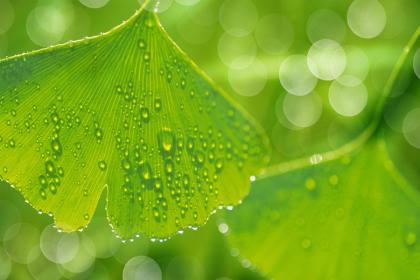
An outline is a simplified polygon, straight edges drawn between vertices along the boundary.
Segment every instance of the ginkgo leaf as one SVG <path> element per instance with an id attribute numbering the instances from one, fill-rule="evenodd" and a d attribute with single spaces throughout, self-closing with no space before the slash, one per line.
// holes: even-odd
<path id="1" fill-rule="evenodd" d="M 335 160 L 291 171 L 281 175 L 270 177 L 256 181 L 244 203 L 227 216 L 230 231 L 228 237 L 231 246 L 239 251 L 240 255 L 250 261 L 262 272 L 276 279 L 416 279 L 420 274 L 420 194 L 400 176 L 387 154 L 383 140 L 371 140 L 362 150 L 350 156 L 346 155 Z"/>
<path id="2" fill-rule="evenodd" d="M 396 168 L 388 153 L 380 121 L 385 101 L 394 88 L 402 66 L 408 62 L 409 52 L 416 43 L 420 33 L 419 28 L 403 52 L 385 88 L 383 97 L 373 121 L 361 135 L 337 150 L 267 168 L 253 184 L 250 194 L 238 208 L 226 217 L 229 228 L 227 237 L 234 251 L 248 264 L 252 264 L 263 274 L 274 279 L 418 279 L 420 275 L 420 189 L 412 185 Z"/>
<path id="3" fill-rule="evenodd" d="M 141 9 L 131 19 L 107 33 L 99 36 L 5 59 L 0 62 L 0 173 L 2 178 L 18 189 L 33 207 L 54 217 L 57 226 L 67 232 L 85 227 L 91 219 L 103 191 L 107 189 L 107 212 L 111 226 L 122 238 L 130 238 L 143 233 L 153 238 L 165 238 L 187 227 L 199 227 L 217 207 L 237 204 L 249 191 L 249 177 L 267 162 L 268 143 L 261 128 L 221 90 L 215 86 L 171 40 L 161 26 L 155 14 Z"/>

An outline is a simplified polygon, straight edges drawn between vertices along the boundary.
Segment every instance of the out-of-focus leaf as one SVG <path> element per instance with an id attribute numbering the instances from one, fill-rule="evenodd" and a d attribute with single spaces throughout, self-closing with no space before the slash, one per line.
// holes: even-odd
<path id="1" fill-rule="evenodd" d="M 228 237 L 232 247 L 238 249 L 241 256 L 250 260 L 259 270 L 276 279 L 416 279 L 420 274 L 420 195 L 398 172 L 389 158 L 383 140 L 375 139 L 366 144 L 360 152 L 344 156 L 332 161 L 295 170 L 287 173 L 258 180 L 254 183 L 250 194 L 243 204 L 227 217 L 230 230 Z"/>

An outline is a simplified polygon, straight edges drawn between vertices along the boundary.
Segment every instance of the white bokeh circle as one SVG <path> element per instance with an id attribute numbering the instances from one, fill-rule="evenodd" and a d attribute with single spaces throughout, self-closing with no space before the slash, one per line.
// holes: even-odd
<path id="1" fill-rule="evenodd" d="M 7 32 L 13 24 L 15 17 L 15 12 L 13 7 L 9 0 L 0 0 L 0 34 L 3 34 Z"/>
<path id="2" fill-rule="evenodd" d="M 42 252 L 47 259 L 55 263 L 62 264 L 71 261 L 76 255 L 79 248 L 79 238 L 77 233 L 61 233 L 56 230 L 52 225 L 46 227 L 43 231 L 41 235 L 40 242 L 40 247 Z"/>
<path id="3" fill-rule="evenodd" d="M 160 268 L 158 264 L 152 258 L 145 256 L 138 256 L 131 259 L 125 264 L 123 272 L 123 280 L 135 280 L 139 279 L 158 280 L 162 280 L 162 273 Z"/>
<path id="4" fill-rule="evenodd" d="M 96 9 L 101 8 L 107 5 L 110 0 L 79 0 L 81 3 L 87 7 Z"/>
<path id="5" fill-rule="evenodd" d="M 314 43 L 309 50 L 307 56 L 308 67 L 313 74 L 320 79 L 325 80 L 333 80 L 337 78 L 344 72 L 346 65 L 347 61 L 345 52 L 341 46 L 335 41 L 328 39 L 323 39 Z"/>
<path id="6" fill-rule="evenodd" d="M 244 96 L 254 96 L 260 93 L 264 88 L 267 82 L 267 71 L 266 66 L 262 62 L 255 58 L 252 63 L 248 66 L 240 69 L 234 66 L 229 69 L 228 74 L 228 79 L 231 86 L 237 94 Z"/>
<path id="7" fill-rule="evenodd" d="M 256 8 L 252 1 L 248 0 L 225 0 L 223 4 L 221 5 L 219 13 L 219 20 L 222 27 L 225 31 L 234 36 L 241 37 L 250 34 L 254 29 L 257 23 L 258 19 L 258 13 Z"/>
<path id="8" fill-rule="evenodd" d="M 289 20 L 282 15 L 278 14 L 270 14 L 263 17 L 258 21 L 255 32 L 255 37 L 259 47 L 267 53 L 271 55 L 277 55 L 282 53 L 288 50 L 292 44 L 294 39 L 294 32 L 293 27 Z"/>
<path id="9" fill-rule="evenodd" d="M 343 116 L 350 117 L 356 116 L 363 111 L 367 104 L 368 100 L 368 92 L 365 86 L 358 78 L 351 76 L 343 76 L 331 84 L 329 90 L 329 102 L 332 108 L 339 114 Z"/>
<path id="10" fill-rule="evenodd" d="M 347 16 L 347 21 L 349 26 L 353 33 L 362 38 L 369 39 L 376 37 L 384 30 L 386 23 L 386 16 L 385 9 L 379 1 L 375 0 L 354 0 L 348 9 Z"/>
<path id="11" fill-rule="evenodd" d="M 293 55 L 286 58 L 282 63 L 279 69 L 279 79 L 282 86 L 290 93 L 296 95 L 301 96 L 305 95 L 309 93 L 314 89 L 316 85 L 318 80 L 312 73 L 308 67 L 307 61 L 307 57 L 303 55 Z"/>
<path id="12" fill-rule="evenodd" d="M 346 35 L 346 26 L 344 21 L 340 15 L 331 10 L 325 9 L 321 9 L 312 13 L 307 21 L 306 30 L 309 40 L 313 43 L 322 39 L 330 39 L 334 40 L 338 42 L 342 42 Z"/>
<path id="13" fill-rule="evenodd" d="M 420 149 L 420 108 L 415 108 L 408 113 L 404 119 L 403 124 L 402 130 L 404 137 L 409 144 L 418 149 Z"/>
<path id="14" fill-rule="evenodd" d="M 304 96 L 298 96 L 287 94 L 283 100 L 283 110 L 284 114 L 290 123 L 294 125 L 299 128 L 305 128 L 309 127 L 313 125 L 320 119 L 322 112 L 322 101 L 320 97 L 314 92 Z"/>
<path id="15" fill-rule="evenodd" d="M 257 51 L 257 47 L 255 41 L 253 37 L 248 35 L 241 37 L 237 37 L 233 36 L 228 33 L 224 33 L 220 38 L 218 44 L 218 53 L 219 57 L 223 63 L 227 66 L 231 68 L 240 69 L 248 67 L 254 60 L 256 56 Z"/>

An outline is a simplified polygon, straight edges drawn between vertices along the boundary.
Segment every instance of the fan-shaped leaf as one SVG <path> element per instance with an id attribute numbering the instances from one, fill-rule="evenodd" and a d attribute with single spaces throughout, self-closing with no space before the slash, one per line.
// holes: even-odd
<path id="1" fill-rule="evenodd" d="M 160 25 L 156 15 L 142 10 L 125 23 L 106 34 L 6 59 L 0 62 L 0 175 L 22 192 L 28 202 L 38 210 L 53 215 L 58 227 L 68 231 L 85 227 L 91 219 L 103 190 L 107 186 L 107 209 L 110 222 L 119 235 L 125 238 L 144 233 L 151 237 L 164 238 L 188 226 L 196 227 L 203 224 L 213 210 L 220 206 L 232 205 L 241 200 L 248 191 L 249 177 L 267 161 L 267 142 L 260 128 L 198 69 L 170 39 Z"/>
<path id="2" fill-rule="evenodd" d="M 400 176 L 388 157 L 383 140 L 373 140 L 364 146 L 363 150 L 350 156 L 346 155 L 336 160 L 295 170 L 284 174 L 258 180 L 254 183 L 250 194 L 238 208 L 227 216 L 230 231 L 228 237 L 233 248 L 237 248 L 241 256 L 248 259 L 262 272 L 276 279 L 416 279 L 420 272 L 420 243 L 420 194 Z"/>

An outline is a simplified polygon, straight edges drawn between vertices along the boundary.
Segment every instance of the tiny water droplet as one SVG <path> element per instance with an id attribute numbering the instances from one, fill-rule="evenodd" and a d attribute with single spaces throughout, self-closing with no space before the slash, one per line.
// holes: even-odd
<path id="1" fill-rule="evenodd" d="M 309 249 L 312 245 L 312 243 L 310 239 L 306 238 L 304 238 L 301 243 L 302 248 L 307 249 Z"/>
<path id="2" fill-rule="evenodd" d="M 162 107 L 162 102 L 160 98 L 155 98 L 154 107 L 155 105 L 155 109 L 158 113 L 161 109 Z"/>
<path id="3" fill-rule="evenodd" d="M 416 243 L 417 239 L 417 237 L 415 233 L 414 232 L 410 232 L 406 235 L 405 239 L 405 243 L 409 246 L 413 246 Z"/>
<path id="4" fill-rule="evenodd" d="M 105 171 L 107 169 L 107 165 L 105 161 L 103 160 L 98 162 L 98 167 L 101 169 L 99 170 Z"/>
<path id="5" fill-rule="evenodd" d="M 336 186 L 338 183 L 339 179 L 337 175 L 333 175 L 329 177 L 329 182 L 332 186 Z"/>
<path id="6" fill-rule="evenodd" d="M 308 178 L 305 182 L 305 186 L 307 190 L 311 191 L 315 189 L 316 187 L 316 183 L 314 179 L 310 178 Z"/>
<path id="7" fill-rule="evenodd" d="M 174 151 L 175 147 L 175 137 L 171 129 L 169 128 L 165 128 L 159 133 L 158 138 L 159 146 L 161 150 L 163 156 L 167 157 L 172 155 Z"/>
<path id="8" fill-rule="evenodd" d="M 146 42 L 142 39 L 140 39 L 138 45 L 140 49 L 144 49 L 146 46 Z"/>
<path id="9" fill-rule="evenodd" d="M 150 117 L 149 114 L 149 109 L 145 107 L 143 107 L 142 109 L 141 107 L 140 113 L 141 117 L 144 122 L 148 122 Z"/>

